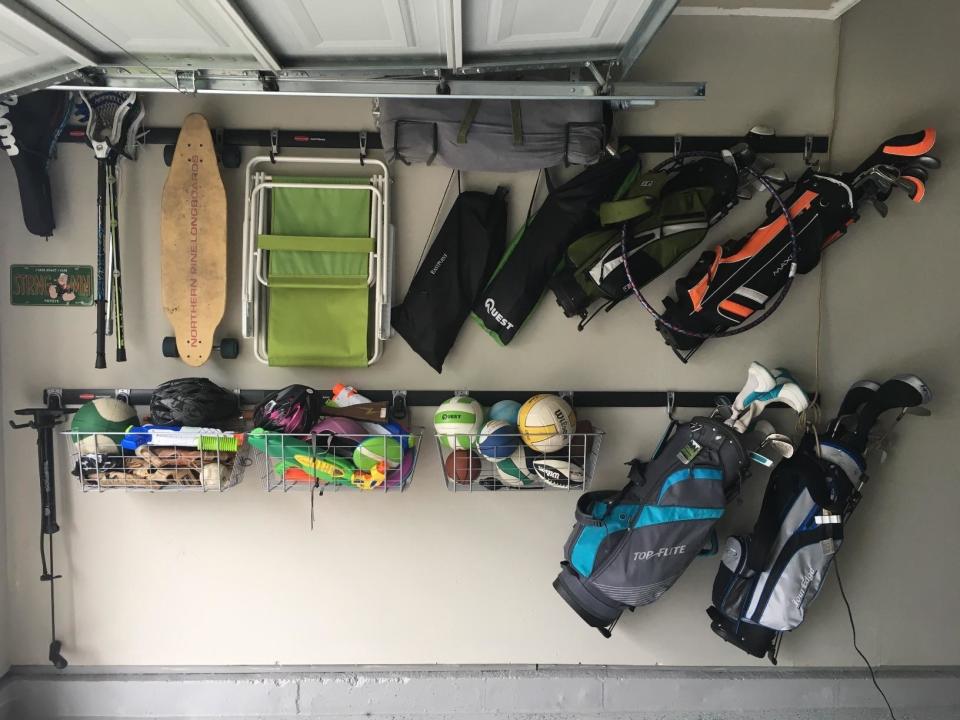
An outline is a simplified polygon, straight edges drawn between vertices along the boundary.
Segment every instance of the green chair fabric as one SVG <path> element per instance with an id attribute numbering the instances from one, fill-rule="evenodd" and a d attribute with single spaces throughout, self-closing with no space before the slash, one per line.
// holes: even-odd
<path id="1" fill-rule="evenodd" d="M 366 367 L 369 357 L 369 324 L 371 291 L 368 286 L 369 254 L 377 249 L 374 238 L 370 237 L 371 193 L 364 190 L 298 188 L 272 188 L 270 233 L 258 237 L 258 247 L 269 251 L 268 273 L 269 295 L 267 329 L 267 355 L 270 366 Z M 274 183 L 309 182 L 366 185 L 365 178 L 275 178 Z"/>

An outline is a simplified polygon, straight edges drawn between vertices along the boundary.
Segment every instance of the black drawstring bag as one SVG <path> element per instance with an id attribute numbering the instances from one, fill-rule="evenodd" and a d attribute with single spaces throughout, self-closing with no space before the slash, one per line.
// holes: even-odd
<path id="1" fill-rule="evenodd" d="M 506 189 L 500 186 L 494 194 L 471 191 L 461 193 L 457 198 L 414 277 L 402 303 L 392 310 L 392 325 L 418 355 L 439 373 L 444 361 L 481 290 L 485 287 L 504 252 L 506 243 Z"/>
<path id="2" fill-rule="evenodd" d="M 612 199 L 619 188 L 637 166 L 637 154 L 628 148 L 617 158 L 608 159 L 588 167 L 571 180 L 552 190 L 540 208 L 516 237 L 489 285 L 478 297 L 473 309 L 474 318 L 499 344 L 508 345 L 537 304 L 547 287 L 548 282 L 558 269 L 569 245 L 586 233 L 600 228 L 599 208 L 602 203 Z"/>
<path id="3" fill-rule="evenodd" d="M 5 153 L 9 156 L 15 171 L 19 188 L 24 220 L 27 230 L 32 234 L 44 237 L 51 236 L 55 227 L 48 167 L 57 140 L 65 125 L 70 109 L 70 94 L 58 91 L 28 93 L 22 97 L 10 96 L 0 103 L 0 142 Z"/>

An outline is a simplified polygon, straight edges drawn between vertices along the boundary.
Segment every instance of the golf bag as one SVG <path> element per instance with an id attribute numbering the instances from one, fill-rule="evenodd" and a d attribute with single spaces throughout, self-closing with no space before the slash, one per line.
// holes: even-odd
<path id="1" fill-rule="evenodd" d="M 726 504 L 737 495 L 749 461 L 738 434 L 718 420 L 695 417 L 691 422 L 671 425 L 650 462 L 632 461 L 628 484 L 621 490 L 583 493 L 577 504 L 574 529 L 565 546 L 561 571 L 552 586 L 585 622 L 607 637 L 623 610 L 652 603 L 671 587 L 711 538 L 715 524 L 724 513 Z"/>
<path id="2" fill-rule="evenodd" d="M 539 209 L 514 238 L 488 286 L 481 292 L 473 309 L 473 318 L 500 344 L 506 345 L 512 340 L 543 294 L 549 280 L 556 271 L 569 244 L 582 235 L 599 227 L 598 210 L 602 202 L 611 198 L 639 167 L 636 153 L 628 148 L 619 157 L 607 159 L 589 167 L 567 182 L 551 191 Z"/>
<path id="3" fill-rule="evenodd" d="M 380 103 L 379 123 L 387 161 L 399 160 L 405 163 L 439 164 L 461 170 L 513 172 L 574 164 L 588 165 L 598 162 L 604 155 L 611 116 L 597 103 L 574 101 L 462 100 L 450 99 L 431 101 L 403 99 L 382 99 Z"/>
<path id="4" fill-rule="evenodd" d="M 714 633 L 751 655 L 776 662 L 781 634 L 802 624 L 807 608 L 819 593 L 835 555 L 843 542 L 845 524 L 861 498 L 860 490 L 867 479 L 865 453 L 868 432 L 881 412 L 899 405 L 912 406 L 924 404 L 932 398 L 929 389 L 917 376 L 898 376 L 881 386 L 866 381 L 854 385 L 840 410 L 840 416 L 831 422 L 825 435 L 808 432 L 793 455 L 779 463 L 770 476 L 756 524 L 751 535 L 730 537 L 726 542 L 712 591 L 712 605 L 707 611 Z M 870 400 L 857 399 L 851 407 L 843 407 L 866 388 Z M 845 421 L 854 420 L 853 428 L 844 428 Z"/>
<path id="5" fill-rule="evenodd" d="M 72 106 L 70 93 L 50 91 L 33 93 L 20 97 L 12 95 L 0 100 L 0 142 L 5 153 L 9 156 L 17 177 L 25 226 L 30 233 L 42 237 L 51 237 L 55 228 L 48 168 L 56 147 L 56 143 L 67 122 Z"/>
<path id="6" fill-rule="evenodd" d="M 665 310 L 656 327 L 684 363 L 707 337 L 732 332 L 750 319 L 753 325 L 766 318 L 776 307 L 796 273 L 805 274 L 817 266 L 823 250 L 846 232 L 847 227 L 859 219 L 859 209 L 866 202 L 872 202 L 883 215 L 887 212 L 885 202 L 895 185 L 905 190 L 916 203 L 924 196 L 927 170 L 939 167 L 939 162 L 926 154 L 933 148 L 936 132 L 930 129 L 913 134 L 895 137 L 885 142 L 851 173 L 827 174 L 808 169 L 783 198 L 796 233 L 796 250 L 786 219 L 779 205 L 770 199 L 764 225 L 745 237 L 727 242 L 703 253 L 687 275 L 676 282 L 676 298 L 664 299 Z M 765 314 L 760 312 L 772 302 Z"/>
<path id="7" fill-rule="evenodd" d="M 588 323 L 590 306 L 599 301 L 609 310 L 628 295 L 631 288 L 624 268 L 620 236 L 622 224 L 627 223 L 627 248 L 631 273 L 637 285 L 644 285 L 673 265 L 702 241 L 710 227 L 724 217 L 737 202 L 738 173 L 734 164 L 718 158 L 699 158 L 687 164 L 677 159 L 671 159 L 649 172 L 638 176 L 620 196 L 600 206 L 600 221 L 604 228 L 585 235 L 572 243 L 566 251 L 564 266 L 550 281 L 549 286 L 567 317 L 580 316 L 580 330 Z"/>
<path id="8" fill-rule="evenodd" d="M 397 331 L 424 360 L 439 373 L 445 358 L 453 345 L 479 293 L 485 286 L 504 252 L 507 214 L 506 189 L 500 186 L 495 193 L 465 192 L 458 196 L 413 279 L 402 303 L 392 310 L 392 324 Z"/>

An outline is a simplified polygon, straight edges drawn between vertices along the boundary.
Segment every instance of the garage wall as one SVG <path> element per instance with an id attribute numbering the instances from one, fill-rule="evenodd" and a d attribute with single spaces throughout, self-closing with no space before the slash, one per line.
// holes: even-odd
<path id="1" fill-rule="evenodd" d="M 60 460 L 62 533 L 58 538 L 60 635 L 73 665 L 146 665 L 512 663 L 743 665 L 751 659 L 712 636 L 704 612 L 717 562 L 697 561 L 662 602 L 622 620 L 612 641 L 585 627 L 551 590 L 576 497 L 562 493 L 450 495 L 442 487 L 436 453 L 427 442 L 412 489 L 395 497 L 342 494 L 317 500 L 315 530 L 309 530 L 309 500 L 305 494 L 265 495 L 252 471 L 242 485 L 222 495 L 82 494 L 67 475 L 65 450 Z M 830 307 L 823 342 L 823 384 L 831 408 L 847 384 L 865 374 L 882 378 L 902 369 L 926 373 L 939 398 L 934 419 L 902 424 L 903 441 L 876 476 L 845 555 L 845 570 L 864 648 L 880 664 L 956 664 L 960 654 L 949 602 L 926 600 L 933 567 L 955 599 L 958 577 L 950 571 L 959 530 L 944 515 L 960 498 L 960 484 L 938 481 L 954 471 L 940 452 L 957 411 L 944 358 L 956 356 L 957 336 L 933 331 L 933 317 L 946 325 L 945 289 L 926 281 L 959 259 L 957 246 L 942 241 L 933 270 L 923 254 L 905 259 L 901 239 L 923 222 L 945 228 L 951 176 L 931 187 L 930 202 L 917 209 L 898 199 L 886 224 L 870 220 L 830 255 L 825 288 Z M 736 341 L 718 341 L 685 366 L 676 361 L 639 309 L 626 303 L 579 334 L 548 298 L 509 348 L 499 348 L 469 323 L 439 377 L 397 337 L 375 368 L 351 371 L 263 369 L 246 350 L 238 361 L 210 363 L 203 373 L 229 387 L 278 387 L 297 380 L 326 388 L 339 381 L 375 388 L 736 389 L 751 359 L 792 367 L 806 385 L 814 384 L 817 284 L 815 276 L 799 283 L 776 320 Z M 830 131 L 838 25 L 820 21 L 676 17 L 659 34 L 636 76 L 662 80 L 707 79 L 710 99 L 698 104 L 667 104 L 621 117 L 624 132 L 737 134 L 756 122 L 776 126 L 782 134 Z M 93 370 L 93 311 L 5 308 L 0 330 L 4 414 L 38 399 L 43 386 L 152 386 L 188 370 L 159 356 L 159 340 L 168 330 L 158 302 L 159 199 L 166 172 L 156 145 L 125 171 L 122 213 L 129 363 Z M 41 664 L 46 660 L 47 604 L 36 574 L 36 471 L 32 444 L 4 429 L 12 663 Z M 18 221 L 9 222 L 0 249 L 1 262 L 92 263 L 95 249 L 95 165 L 87 149 L 67 145 L 53 169 L 59 231 L 49 243 L 27 236 Z M 150 97 L 147 118 L 155 125 L 177 124 L 188 111 L 204 112 L 214 126 L 355 129 L 372 127 L 368 102 L 163 96 Z M 398 238 L 397 287 L 409 283 L 448 176 L 443 169 L 397 166 L 394 199 Z M 842 608 L 831 582 L 805 629 L 783 643 L 784 665 L 856 665 Z M 666 421 L 661 410 L 619 410 L 588 413 L 607 432 L 597 487 L 622 485 L 624 460 L 652 448 Z M 908 93 L 891 98 L 891 110 L 862 133 L 847 125 L 841 142 L 845 162 L 859 158 L 892 130 L 919 122 Z M 505 181 L 512 187 L 512 227 L 522 222 L 534 175 L 468 174 L 466 187 L 488 190 Z M 746 529 L 753 522 L 765 478 L 759 472 L 721 526 L 721 534 Z M 239 277 L 241 173 L 224 171 L 231 211 L 231 280 Z M 19 214 L 10 167 L 0 165 L 0 211 L 12 219 Z M 756 225 L 759 208 L 742 206 L 723 226 L 731 235 Z M 923 564 L 901 534 L 884 531 L 910 521 L 910 536 L 925 536 Z M 926 298 L 930 323 L 914 323 L 903 298 Z M 925 629 L 903 621 L 906 608 L 922 606 Z M 223 327 L 238 332 L 240 312 L 231 307 Z M 867 317 L 855 312 L 867 297 L 875 310 Z M 663 297 L 668 281 L 653 285 L 650 297 Z M 6 297 L 8 277 L 0 273 L 0 297 Z M 869 246 L 869 271 L 857 269 Z M 887 281 L 871 291 L 877 272 Z"/>

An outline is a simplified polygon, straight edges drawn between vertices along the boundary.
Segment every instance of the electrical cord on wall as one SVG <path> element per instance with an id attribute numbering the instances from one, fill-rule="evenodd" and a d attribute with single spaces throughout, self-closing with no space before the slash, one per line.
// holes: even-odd
<path id="1" fill-rule="evenodd" d="M 851 629 L 853 641 L 853 647 L 865 664 L 869 672 L 871 680 L 873 684 L 883 699 L 888 709 L 891 720 L 898 720 L 886 695 L 880 686 L 877 680 L 874 669 L 869 661 L 857 644 L 856 629 L 850 603 L 844 589 L 840 573 L 838 562 L 834 556 L 833 565 L 841 595 L 846 607 Z"/>

